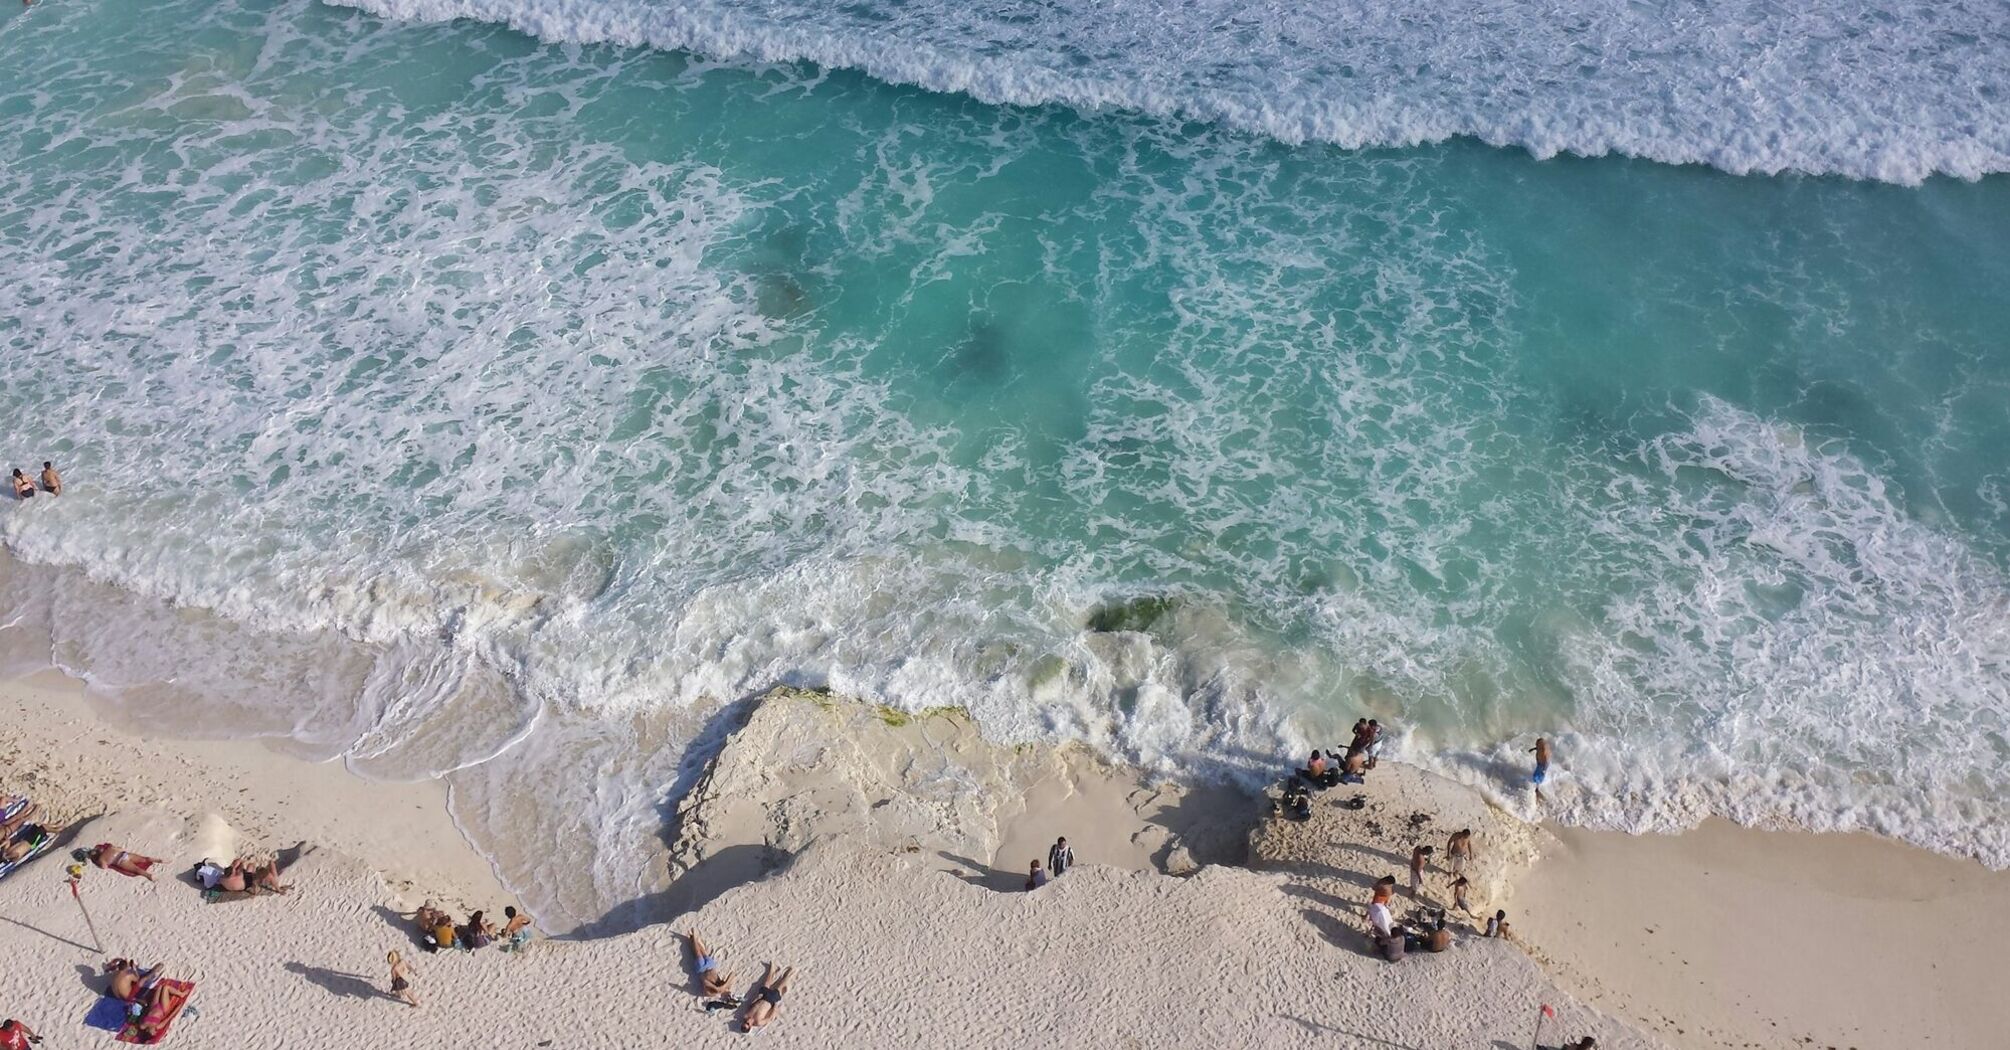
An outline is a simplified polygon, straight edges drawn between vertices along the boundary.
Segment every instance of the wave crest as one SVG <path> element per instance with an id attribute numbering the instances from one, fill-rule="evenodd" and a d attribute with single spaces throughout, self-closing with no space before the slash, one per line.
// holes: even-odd
<path id="1" fill-rule="evenodd" d="M 1323 141 L 1349 148 L 1419 145 L 1463 136 L 1548 156 L 1622 154 L 1670 163 L 1703 163 L 1735 174 L 1795 171 L 1912 184 L 1938 173 L 1971 179 L 2010 169 L 2010 36 L 2001 3 L 1986 0 L 1905 7 L 1863 1 L 1781 6 L 1757 0 L 1524 4 L 1507 0 L 1461 0 L 1428 6 L 1297 0 L 1256 8 L 1230 0 L 1165 5 L 1151 0 L 992 0 L 979 4 L 866 0 L 841 5 L 793 0 L 663 5 L 641 0 L 330 0 L 393 19 L 439 21 L 462 18 L 501 23 L 546 40 L 687 50 L 716 58 L 811 63 L 992 103 L 1131 110 L 1162 118 L 1213 122 L 1291 142 Z"/>

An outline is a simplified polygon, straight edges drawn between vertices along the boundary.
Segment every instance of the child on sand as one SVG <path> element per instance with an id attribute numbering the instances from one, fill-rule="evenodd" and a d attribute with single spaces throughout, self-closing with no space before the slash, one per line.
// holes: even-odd
<path id="1" fill-rule="evenodd" d="M 1467 877 L 1459 876 L 1452 883 L 1453 900 L 1452 907 L 1464 913 L 1471 914 L 1472 910 L 1468 901 L 1469 883 Z"/>
<path id="2" fill-rule="evenodd" d="M 393 949 L 387 955 L 386 960 L 390 967 L 390 986 L 391 994 L 410 1006 L 415 1007 L 419 1005 L 411 986 L 414 974 L 408 963 L 403 961 L 399 952 Z"/>
<path id="3" fill-rule="evenodd" d="M 1043 869 L 1041 860 L 1035 859 L 1031 862 L 1029 874 L 1025 887 L 1029 891 L 1037 889 L 1047 884 L 1049 878 L 1047 872 Z"/>

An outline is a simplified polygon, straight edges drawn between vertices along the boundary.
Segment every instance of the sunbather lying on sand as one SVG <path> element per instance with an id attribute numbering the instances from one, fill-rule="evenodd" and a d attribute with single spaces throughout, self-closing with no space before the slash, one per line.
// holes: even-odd
<path id="1" fill-rule="evenodd" d="M 0 841 L 10 840 L 19 830 L 28 824 L 39 808 L 32 802 L 18 796 L 11 796 L 0 803 L 0 812 L 4 812 L 18 803 L 20 808 L 0 823 Z"/>
<path id="2" fill-rule="evenodd" d="M 694 929 L 688 935 L 694 957 L 702 996 L 721 996 L 726 994 L 732 983 L 733 974 L 722 970 L 718 957 L 702 940 Z"/>
<path id="3" fill-rule="evenodd" d="M 22 827 L 0 849 L 0 862 L 12 863 L 21 860 L 40 846 L 45 840 L 61 834 L 62 826 L 50 826 L 30 823 Z"/>
<path id="4" fill-rule="evenodd" d="M 124 875 L 154 880 L 151 869 L 159 860 L 122 849 L 108 843 L 103 842 L 76 859 L 87 859 L 100 868 L 112 870 Z"/>
<path id="5" fill-rule="evenodd" d="M 242 857 L 233 860 L 229 867 L 221 870 L 211 888 L 230 893 L 251 892 L 287 893 L 293 888 L 280 881 L 281 869 L 277 861 L 262 865 Z"/>
<path id="6" fill-rule="evenodd" d="M 261 866 L 246 865 L 245 873 L 252 891 L 283 894 L 289 892 L 293 887 L 282 883 L 280 879 L 281 871 L 279 861 L 275 859 L 268 864 Z"/>
<path id="7" fill-rule="evenodd" d="M 774 976 L 772 963 L 764 964 L 764 975 L 753 991 L 755 1001 L 748 1011 L 743 1022 L 744 1031 L 750 1032 L 778 1018 L 782 995 L 786 992 L 793 973 L 793 967 L 785 968 L 778 977 Z"/>

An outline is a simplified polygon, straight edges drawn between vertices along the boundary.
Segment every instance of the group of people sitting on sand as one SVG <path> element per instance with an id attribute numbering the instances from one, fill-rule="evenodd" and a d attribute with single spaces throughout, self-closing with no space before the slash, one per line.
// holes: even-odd
<path id="1" fill-rule="evenodd" d="M 693 955 L 698 989 L 706 1013 L 721 1009 L 738 1010 L 745 1006 L 745 1012 L 740 1019 L 742 1030 L 750 1033 L 778 1018 L 783 997 L 793 976 L 793 967 L 785 967 L 777 974 L 773 963 L 765 963 L 762 975 L 744 999 L 731 993 L 734 973 L 724 970 L 722 955 L 704 942 L 694 929 L 687 934 Z"/>
<path id="2" fill-rule="evenodd" d="M 520 951 L 531 939 L 531 917 L 512 906 L 504 907 L 505 923 L 500 928 L 486 919 L 485 911 L 473 911 L 466 923 L 456 924 L 446 911 L 427 901 L 413 914 L 425 951 L 429 953 L 451 950 L 471 951 L 495 945 L 505 952 Z"/>
<path id="3" fill-rule="evenodd" d="M 12 469 L 11 482 L 14 494 L 19 501 L 31 498 L 38 492 L 36 483 L 24 474 L 21 468 L 16 467 Z M 51 495 L 60 495 L 63 487 L 62 479 L 51 462 L 45 461 L 40 476 L 40 490 Z"/>

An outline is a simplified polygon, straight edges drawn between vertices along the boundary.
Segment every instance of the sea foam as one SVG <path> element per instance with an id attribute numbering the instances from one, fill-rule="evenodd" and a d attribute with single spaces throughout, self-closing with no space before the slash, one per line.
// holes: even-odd
<path id="1" fill-rule="evenodd" d="M 995 103 L 1124 109 L 1172 119 L 1216 122 L 1294 143 L 1318 139 L 1351 148 L 1417 145 L 1461 135 L 1546 156 L 1622 154 L 1670 163 L 1706 164 L 1738 174 L 1794 171 L 1913 184 L 1937 173 L 1972 179 L 2010 167 L 2010 21 L 2000 0 L 1923 4 L 1847 0 L 1811 4 L 1586 1 L 1534 5 L 1503 0 L 1459 0 L 1442 4 L 1309 0 L 1254 6 L 1230 0 L 1170 4 L 1148 0 L 1020 0 L 827 3 L 810 0 L 660 4 L 644 0 L 338 0 L 390 18 L 436 21 L 465 18 L 504 23 L 553 42 L 603 42 L 687 50 L 715 58 L 811 63 Z"/>

